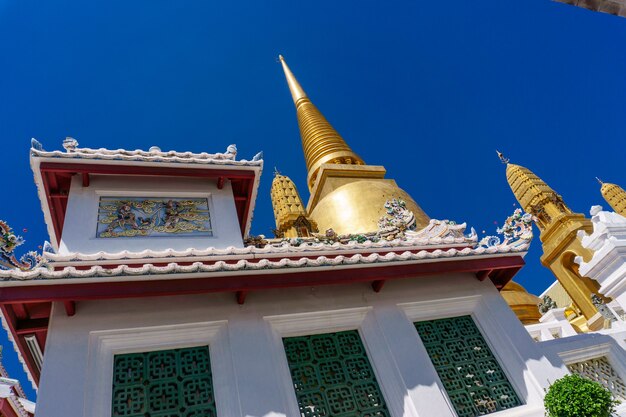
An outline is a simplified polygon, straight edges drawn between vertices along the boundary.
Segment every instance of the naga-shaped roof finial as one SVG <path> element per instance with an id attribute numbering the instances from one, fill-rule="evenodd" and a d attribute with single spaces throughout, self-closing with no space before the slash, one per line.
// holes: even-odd
<path id="1" fill-rule="evenodd" d="M 505 157 L 500 151 L 496 150 L 496 152 L 500 160 L 503 164 L 508 164 L 510 161 L 510 159 Z"/>

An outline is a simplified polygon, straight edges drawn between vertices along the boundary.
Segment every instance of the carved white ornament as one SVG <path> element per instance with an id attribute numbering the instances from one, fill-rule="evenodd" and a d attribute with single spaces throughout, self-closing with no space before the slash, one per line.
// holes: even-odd
<path id="1" fill-rule="evenodd" d="M 567 365 L 570 372 L 574 373 L 599 383 L 611 391 L 615 398 L 622 400 L 626 399 L 626 386 L 623 381 L 615 371 L 606 357 L 600 357 Z"/>

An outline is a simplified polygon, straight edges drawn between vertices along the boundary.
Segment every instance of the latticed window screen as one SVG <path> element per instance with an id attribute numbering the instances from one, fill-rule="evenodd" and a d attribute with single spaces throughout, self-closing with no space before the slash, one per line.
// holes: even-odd
<path id="1" fill-rule="evenodd" d="M 212 417 L 216 416 L 209 352 L 207 346 L 132 354 L 115 355 L 114 362 L 112 417 Z"/>
<path id="2" fill-rule="evenodd" d="M 470 316 L 457 317 L 414 323 L 417 330 L 428 352 L 430 358 L 459 417 L 472 417 L 486 414 L 518 406 L 522 404 L 499 364 Z"/>
<path id="3" fill-rule="evenodd" d="M 302 417 L 389 417 L 388 411 L 363 345 L 357 331 L 345 331 L 335 333 L 298 337 L 284 338 L 283 341 L 293 382 Z"/>
<path id="4" fill-rule="evenodd" d="M 606 357 L 599 357 L 585 361 L 573 363 L 567 366 L 570 371 L 579 375 L 597 382 L 601 384 L 605 387 L 610 390 L 615 397 L 622 401 L 626 400 L 626 386 L 622 380 L 615 371 Z"/>

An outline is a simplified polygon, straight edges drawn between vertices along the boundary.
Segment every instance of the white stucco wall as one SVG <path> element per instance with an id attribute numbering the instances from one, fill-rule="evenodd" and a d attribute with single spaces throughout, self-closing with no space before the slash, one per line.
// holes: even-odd
<path id="1" fill-rule="evenodd" d="M 392 416 L 451 417 L 455 415 L 412 321 L 423 320 L 471 314 L 525 405 L 497 413 L 498 416 L 543 416 L 542 400 L 543 388 L 567 372 L 559 357 L 546 358 L 490 282 L 480 282 L 471 274 L 388 281 L 380 293 L 374 293 L 368 284 L 272 290 L 250 293 L 244 305 L 237 305 L 233 294 L 218 294 L 104 301 L 86 301 L 77 303 L 77 315 L 67 318 L 61 304 L 54 305 L 47 342 L 38 400 L 38 417 L 110 417 L 113 354 L 177 348 L 208 343 L 210 347 L 216 401 L 219 416 L 300 416 L 280 337 L 358 329 Z"/>
<path id="2" fill-rule="evenodd" d="M 220 191 L 215 181 L 207 179 L 160 177 L 129 177 L 91 175 L 89 187 L 83 187 L 79 176 L 75 176 L 72 181 L 61 242 L 59 246 L 59 253 L 64 254 L 73 252 L 94 253 L 99 251 L 116 252 L 123 250 L 133 251 L 174 249 L 183 250 L 190 248 L 203 249 L 210 247 L 224 248 L 229 246 L 242 247 L 243 244 L 232 191 L 229 180 Z M 208 197 L 213 236 L 193 237 L 186 236 L 158 237 L 135 237 L 97 238 L 96 234 L 99 198 L 103 196 L 138 197 Z"/>

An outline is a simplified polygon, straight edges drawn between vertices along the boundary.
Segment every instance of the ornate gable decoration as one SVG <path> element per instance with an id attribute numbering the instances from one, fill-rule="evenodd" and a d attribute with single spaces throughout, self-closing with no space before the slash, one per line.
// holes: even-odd
<path id="1" fill-rule="evenodd" d="M 25 254 L 18 260 L 15 256 L 14 252 L 16 248 L 24 243 L 24 239 L 20 236 L 14 234 L 11 227 L 5 222 L 0 219 L 0 270 L 18 269 L 22 271 L 29 271 L 42 264 L 42 257 L 37 253 L 33 251 L 30 251 Z"/>

